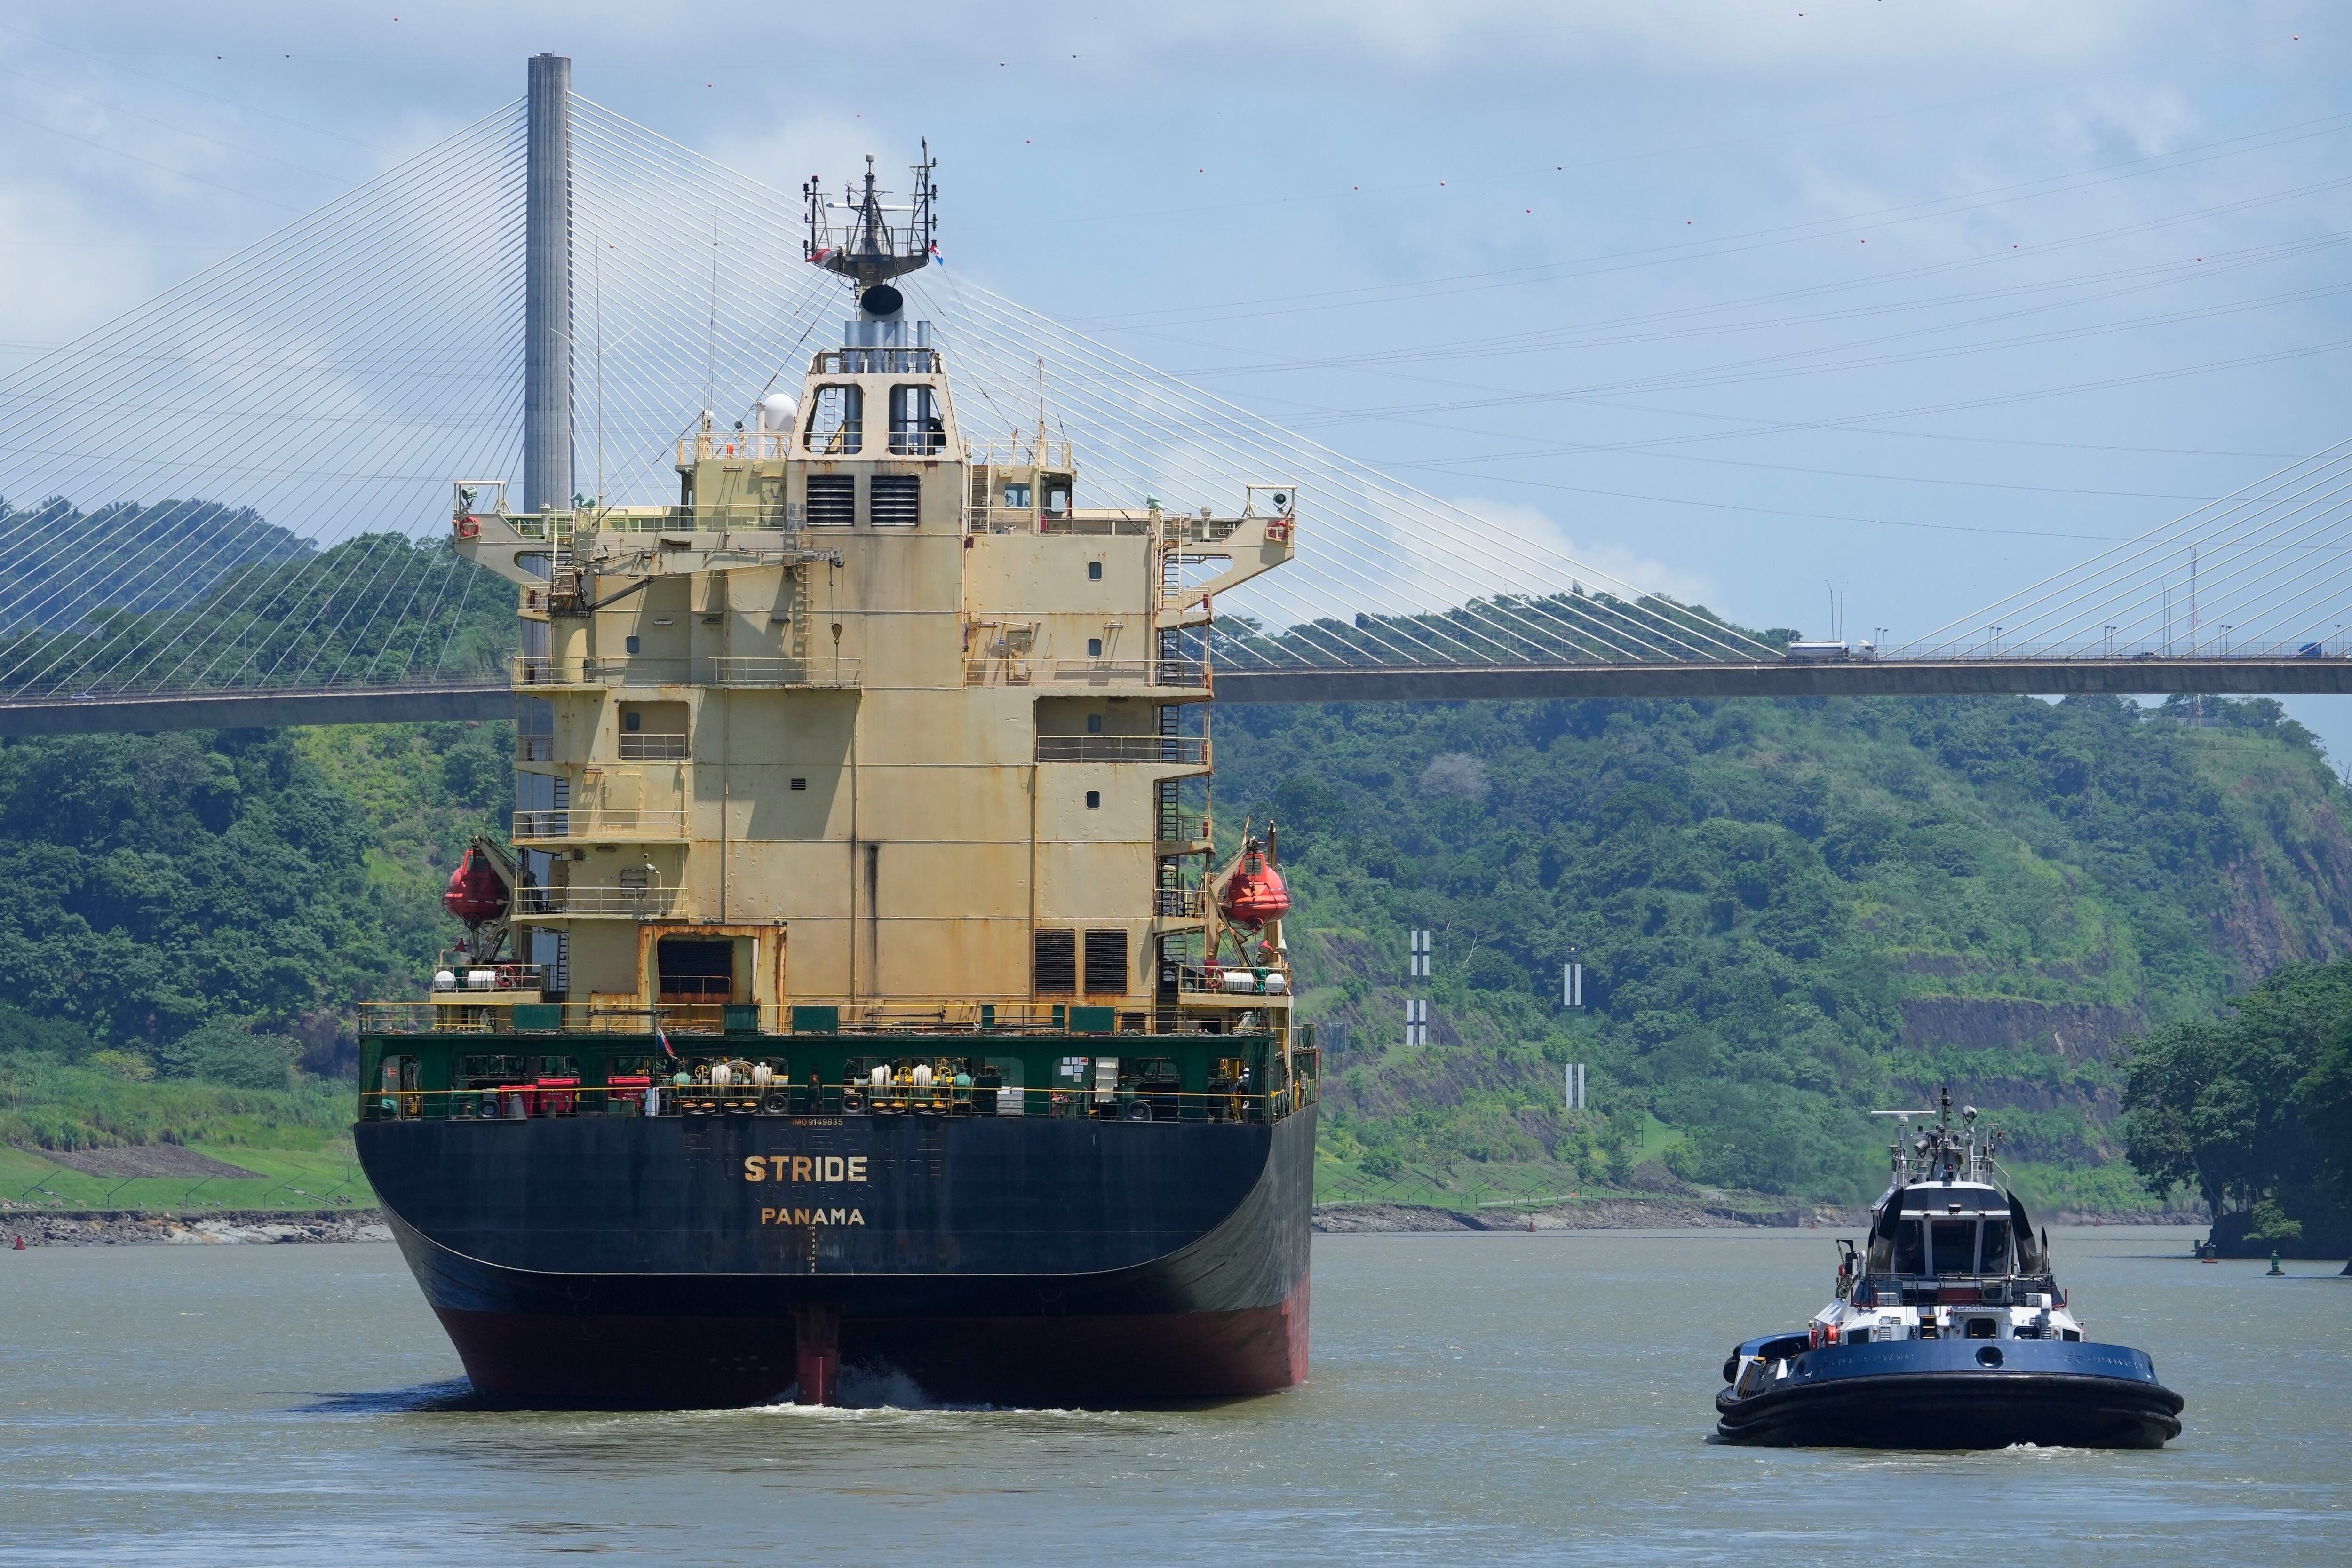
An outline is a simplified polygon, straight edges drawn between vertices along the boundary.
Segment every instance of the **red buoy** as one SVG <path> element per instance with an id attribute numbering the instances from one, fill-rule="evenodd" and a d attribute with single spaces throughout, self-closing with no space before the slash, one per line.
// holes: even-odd
<path id="1" fill-rule="evenodd" d="M 1220 909 L 1228 923 L 1252 933 L 1286 915 L 1292 904 L 1283 878 L 1271 862 L 1268 852 L 1254 838 L 1246 841 L 1238 866 L 1224 883 L 1220 898 Z"/>
<path id="2" fill-rule="evenodd" d="M 505 885 L 485 856 L 468 847 L 451 877 L 442 898 L 446 910 L 471 928 L 499 917 L 509 908 L 509 897 Z"/>

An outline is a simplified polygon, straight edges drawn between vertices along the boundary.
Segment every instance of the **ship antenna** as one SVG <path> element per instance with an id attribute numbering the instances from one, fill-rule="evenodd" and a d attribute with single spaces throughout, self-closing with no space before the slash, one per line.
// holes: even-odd
<path id="1" fill-rule="evenodd" d="M 922 162 L 911 168 L 917 181 L 902 227 L 894 228 L 883 204 L 873 155 L 868 153 L 862 189 L 846 188 L 841 200 L 841 231 L 835 233 L 834 207 L 818 177 L 813 175 L 802 189 L 807 206 L 808 235 L 803 246 L 804 259 L 848 279 L 861 294 L 895 277 L 920 269 L 929 263 L 935 245 L 935 162 L 923 140 Z M 898 308 L 896 303 L 876 313 L 887 315 Z"/>
<path id="2" fill-rule="evenodd" d="M 592 243 L 595 256 L 593 281 L 595 347 L 594 371 L 596 412 L 597 501 L 601 516 L 605 481 L 604 424 L 603 355 L 601 281 L 603 246 L 601 239 L 601 224 L 600 220 L 592 224 Z"/>

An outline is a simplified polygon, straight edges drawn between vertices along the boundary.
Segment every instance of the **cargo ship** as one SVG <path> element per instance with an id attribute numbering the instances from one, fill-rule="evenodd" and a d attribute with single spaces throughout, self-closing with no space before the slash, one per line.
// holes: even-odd
<path id="1" fill-rule="evenodd" d="M 1085 1406 L 1258 1395 L 1306 1377 L 1318 1053 L 1295 1030 L 1276 829 L 1213 841 L 1209 632 L 1217 595 L 1294 558 L 1298 492 L 1272 477 L 1217 508 L 1087 505 L 1084 473 L 1045 419 L 986 439 L 958 420 L 948 345 L 895 284 L 935 255 L 929 153 L 908 199 L 889 202 L 872 172 L 835 197 L 810 183 L 807 258 L 844 287 L 842 341 L 808 356 L 798 392 L 765 395 L 737 422 L 704 411 L 677 445 L 676 506 L 509 508 L 499 479 L 453 486 L 453 548 L 516 587 L 516 807 L 509 836 L 475 840 L 444 897 L 457 927 L 420 999 L 364 1009 L 356 1148 L 399 1246 L 478 1392 L 519 1403 L 674 1406 L 839 1401 L 845 1367 L 899 1373 L 936 1399 Z"/>

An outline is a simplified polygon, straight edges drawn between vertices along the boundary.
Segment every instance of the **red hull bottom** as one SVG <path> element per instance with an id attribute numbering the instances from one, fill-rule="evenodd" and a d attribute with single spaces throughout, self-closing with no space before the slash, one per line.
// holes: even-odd
<path id="1" fill-rule="evenodd" d="M 1304 1383 L 1307 1374 L 1309 1281 L 1303 1277 L 1290 1297 L 1276 1306 L 1250 1310 L 1120 1316 L 841 1320 L 838 1359 L 843 1370 L 902 1373 L 930 1399 L 1025 1406 L 1093 1406 L 1268 1394 Z M 478 1392 L 501 1400 L 572 1406 L 700 1408 L 772 1403 L 796 1385 L 798 1347 L 792 1318 L 589 1317 L 436 1310 Z"/>

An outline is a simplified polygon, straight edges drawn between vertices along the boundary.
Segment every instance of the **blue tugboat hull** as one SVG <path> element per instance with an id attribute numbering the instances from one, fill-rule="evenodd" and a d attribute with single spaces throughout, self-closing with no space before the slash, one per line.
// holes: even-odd
<path id="1" fill-rule="evenodd" d="M 2087 1342 L 1944 1339 L 1832 1346 L 1800 1351 L 1786 1361 L 1786 1373 L 1746 1397 L 1728 1388 L 1717 1396 L 1718 1435 L 1727 1442 L 1769 1446 L 1812 1446 L 1914 1449 L 1980 1449 L 2019 1445 L 2155 1449 L 2181 1432 L 2182 1398 L 2158 1382 L 2149 1356 L 2128 1347 Z"/>

